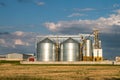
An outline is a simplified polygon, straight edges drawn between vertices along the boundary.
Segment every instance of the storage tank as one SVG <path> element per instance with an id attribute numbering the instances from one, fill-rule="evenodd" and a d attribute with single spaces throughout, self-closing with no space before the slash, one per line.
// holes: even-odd
<path id="1" fill-rule="evenodd" d="M 86 53 L 87 51 L 86 56 L 92 57 L 90 56 L 92 56 L 92 41 L 91 40 L 87 40 L 86 43 L 87 49 Z"/>
<path id="2" fill-rule="evenodd" d="M 60 57 L 61 55 L 61 61 L 79 61 L 79 43 L 75 40 L 71 38 L 68 39 L 62 43 L 61 44 L 61 52 Z"/>
<path id="3" fill-rule="evenodd" d="M 55 61 L 55 43 L 49 39 L 47 38 L 37 43 L 37 60 L 40 61 Z"/>
<path id="4" fill-rule="evenodd" d="M 92 52 L 93 54 L 92 49 L 92 40 L 89 40 L 89 39 L 85 41 L 85 44 L 83 48 L 83 61 L 92 61 L 92 57 L 93 56 Z"/>

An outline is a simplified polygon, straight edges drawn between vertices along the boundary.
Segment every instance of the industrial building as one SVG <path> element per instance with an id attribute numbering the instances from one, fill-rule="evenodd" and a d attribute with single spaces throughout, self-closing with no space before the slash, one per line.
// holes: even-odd
<path id="1" fill-rule="evenodd" d="M 6 60 L 23 60 L 23 54 L 15 53 L 11 53 L 7 54 L 6 58 L 8 59 Z"/>
<path id="2" fill-rule="evenodd" d="M 9 53 L 6 55 L 6 59 L 4 60 L 18 60 L 19 61 L 26 60 L 30 57 L 34 55 L 29 54 L 25 54 L 17 53 Z"/>
<path id="3" fill-rule="evenodd" d="M 99 32 L 98 30 L 94 30 L 92 34 L 86 34 L 70 35 L 57 35 L 37 36 L 36 41 L 36 55 L 37 61 L 41 61 L 45 62 L 44 61 L 50 62 L 54 61 L 52 62 L 63 61 L 102 61 L 103 59 L 103 55 L 102 51 L 101 40 L 99 38 Z"/>

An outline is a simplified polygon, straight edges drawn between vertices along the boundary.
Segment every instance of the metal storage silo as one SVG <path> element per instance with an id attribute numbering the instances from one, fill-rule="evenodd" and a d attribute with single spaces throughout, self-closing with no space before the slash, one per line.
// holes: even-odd
<path id="1" fill-rule="evenodd" d="M 68 39 L 62 43 L 61 44 L 61 60 L 64 61 L 79 61 L 79 43 L 75 40 L 71 38 Z"/>
<path id="2" fill-rule="evenodd" d="M 37 43 L 37 60 L 40 61 L 55 61 L 55 43 L 54 42 L 47 38 L 45 38 L 45 39 Z"/>
<path id="3" fill-rule="evenodd" d="M 90 39 L 86 40 L 83 48 L 83 61 L 92 61 L 92 40 L 88 40 Z"/>

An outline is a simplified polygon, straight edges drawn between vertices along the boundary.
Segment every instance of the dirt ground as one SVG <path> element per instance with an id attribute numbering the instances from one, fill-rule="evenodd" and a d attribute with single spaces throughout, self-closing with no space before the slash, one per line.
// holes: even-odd
<path id="1" fill-rule="evenodd" d="M 98 65 L 97 66 L 91 65 L 92 66 L 84 65 L 80 65 L 74 66 L 76 65 L 71 66 L 67 65 L 61 66 L 62 65 L 54 66 L 56 65 L 51 66 L 47 65 L 18 65 L 6 63 L 4 64 L 0 64 L 0 80 L 120 80 L 120 66 L 110 66 L 106 65 L 102 66 Z"/>

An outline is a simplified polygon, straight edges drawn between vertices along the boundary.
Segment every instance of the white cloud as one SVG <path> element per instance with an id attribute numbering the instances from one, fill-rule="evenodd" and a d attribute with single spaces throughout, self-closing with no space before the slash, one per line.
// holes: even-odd
<path id="1" fill-rule="evenodd" d="M 25 33 L 21 31 L 17 31 L 12 34 L 19 36 L 24 36 Z"/>
<path id="2" fill-rule="evenodd" d="M 45 3 L 43 2 L 37 2 L 35 3 L 39 6 L 45 5 Z"/>
<path id="3" fill-rule="evenodd" d="M 85 14 L 75 13 L 73 13 L 70 15 L 66 17 L 74 17 L 85 16 Z"/>
<path id="4" fill-rule="evenodd" d="M 29 46 L 29 43 L 28 42 L 24 42 L 20 39 L 15 39 L 14 42 L 15 45 L 22 45 Z"/>
<path id="5" fill-rule="evenodd" d="M 0 39 L 0 44 L 5 44 L 5 40 L 4 39 Z"/>
<path id="6" fill-rule="evenodd" d="M 78 31 L 80 32 L 83 31 L 87 31 L 92 30 L 96 28 L 101 30 L 101 32 L 106 33 L 112 33 L 112 30 L 118 28 L 119 25 L 120 27 L 120 13 L 119 12 L 120 10 L 118 10 L 116 14 L 112 14 L 107 18 L 101 17 L 95 20 L 79 20 L 65 21 L 60 21 L 56 23 L 52 22 L 46 22 L 44 25 L 50 30 L 56 32 L 54 31 L 62 33 L 60 32 L 67 32 L 65 33 L 69 32 Z"/>
<path id="7" fill-rule="evenodd" d="M 20 3 L 32 3 L 36 5 L 41 6 L 45 5 L 45 3 L 38 0 L 16 0 Z"/>
<path id="8" fill-rule="evenodd" d="M 82 8 L 84 9 L 80 8 L 75 8 L 72 10 L 77 11 L 92 11 L 97 9 L 91 8 Z"/>
<path id="9" fill-rule="evenodd" d="M 58 23 L 59 24 L 55 24 L 51 22 L 51 23 L 48 22 L 44 24 L 49 30 L 56 31 L 57 29 L 56 28 L 62 25 Z"/>
<path id="10" fill-rule="evenodd" d="M 120 14 L 120 9 L 118 10 L 114 10 L 114 12 Z"/>

